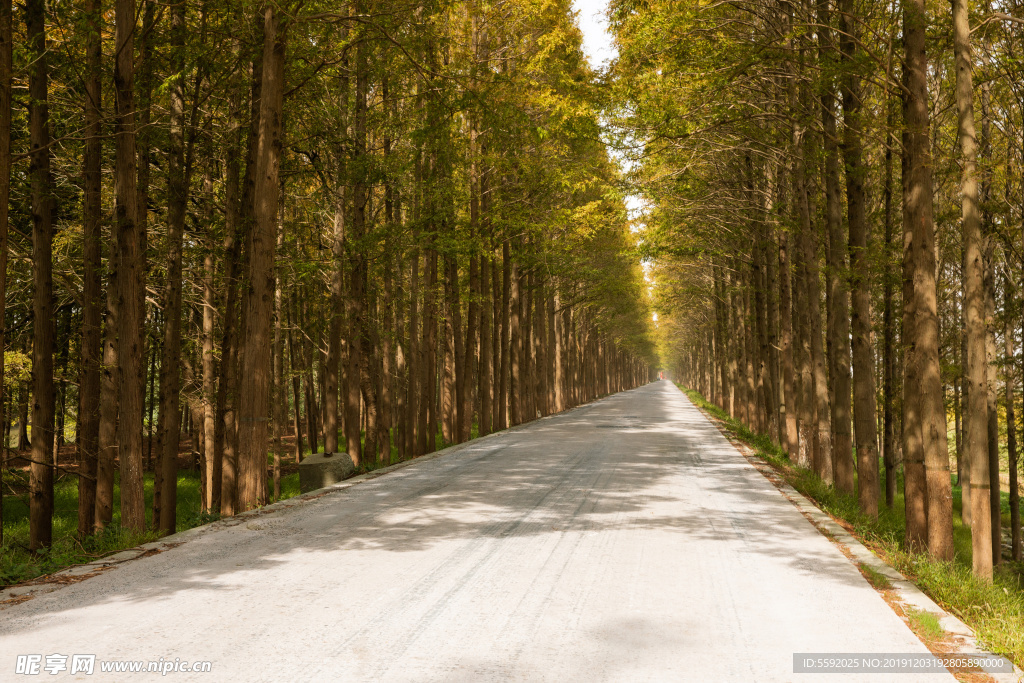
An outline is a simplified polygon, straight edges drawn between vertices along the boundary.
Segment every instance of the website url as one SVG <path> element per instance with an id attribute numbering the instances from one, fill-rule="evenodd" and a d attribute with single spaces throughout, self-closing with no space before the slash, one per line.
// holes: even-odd
<path id="1" fill-rule="evenodd" d="M 183 660 L 181 658 L 152 660 L 99 660 L 95 654 L 81 654 L 65 655 L 56 653 L 51 655 L 25 654 L 16 656 L 15 675 L 38 675 L 44 672 L 51 675 L 62 673 L 93 675 L 98 669 L 100 673 L 158 673 L 164 676 L 171 673 L 207 673 L 212 671 L 212 662 L 199 660 L 195 661 Z"/>

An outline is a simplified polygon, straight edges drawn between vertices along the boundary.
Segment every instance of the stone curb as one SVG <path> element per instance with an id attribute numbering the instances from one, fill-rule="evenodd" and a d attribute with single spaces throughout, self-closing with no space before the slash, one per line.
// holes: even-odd
<path id="1" fill-rule="evenodd" d="M 261 507 L 163 537 L 158 540 L 112 554 L 88 563 L 73 566 L 0 591 L 0 611 L 38 595 L 50 593 L 70 584 L 90 578 L 124 563 L 171 549 L 181 544 L 212 532 L 246 523 L 258 516 L 280 512 L 296 506 L 306 504 L 325 495 L 339 492 L 412 465 L 432 460 L 478 446 L 483 441 L 518 431 L 557 417 L 562 417 L 588 408 L 605 397 L 600 398 L 557 413 L 542 417 L 424 455 L 410 459 L 354 477 L 330 486 L 308 492 Z"/>

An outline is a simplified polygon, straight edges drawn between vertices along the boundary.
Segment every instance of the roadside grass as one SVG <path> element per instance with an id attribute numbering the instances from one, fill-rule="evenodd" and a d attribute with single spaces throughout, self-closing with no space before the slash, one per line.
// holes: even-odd
<path id="1" fill-rule="evenodd" d="M 941 626 L 937 617 L 931 613 L 912 608 L 907 609 L 907 617 L 911 624 L 912 629 L 927 641 L 937 641 L 943 638 L 945 633 Z"/>
<path id="2" fill-rule="evenodd" d="M 1012 659 L 1019 666 L 1024 666 L 1024 566 L 1005 561 L 997 567 L 992 584 L 979 580 L 972 575 L 971 530 L 961 522 L 961 487 L 953 486 L 953 510 L 955 558 L 953 562 L 938 562 L 923 554 L 910 552 L 904 543 L 905 521 L 902 482 L 898 482 L 897 495 L 890 509 L 881 501 L 878 519 L 872 519 L 861 513 L 855 496 L 845 495 L 825 483 L 812 472 L 791 462 L 784 451 L 766 435 L 755 434 L 695 391 L 680 386 L 695 405 L 716 418 L 737 438 L 754 448 L 757 456 L 766 461 L 796 489 L 816 502 L 823 511 L 844 522 L 863 543 L 890 565 L 917 585 L 934 600 L 973 629 L 983 647 Z M 1008 516 L 1009 502 L 1004 492 L 1004 514 Z"/>
<path id="3" fill-rule="evenodd" d="M 893 587 L 889 579 L 883 574 L 866 564 L 862 563 L 858 563 L 858 568 L 872 586 L 879 590 L 889 590 Z"/>
<path id="4" fill-rule="evenodd" d="M 115 472 L 113 521 L 102 533 L 82 539 L 77 538 L 78 477 L 69 473 L 60 473 L 54 485 L 53 543 L 50 547 L 35 553 L 28 551 L 29 536 L 28 495 L 7 495 L 3 497 L 4 544 L 0 549 L 0 585 L 8 585 L 32 579 L 74 565 L 86 563 L 103 556 L 155 540 L 160 537 L 156 531 L 150 530 L 140 533 L 123 528 L 120 523 L 120 498 L 119 475 Z M 201 512 L 198 472 L 180 471 L 178 477 L 177 527 L 181 530 L 204 524 L 218 517 Z M 153 475 L 147 472 L 144 479 L 147 529 L 151 528 L 153 484 Z M 9 470 L 4 472 L 5 483 L 27 484 L 27 471 Z"/>

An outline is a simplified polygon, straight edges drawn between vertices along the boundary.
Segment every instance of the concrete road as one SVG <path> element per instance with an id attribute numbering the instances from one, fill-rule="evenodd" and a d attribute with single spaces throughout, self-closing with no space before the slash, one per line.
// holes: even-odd
<path id="1" fill-rule="evenodd" d="M 98 576 L 0 611 L 0 680 L 60 680 L 58 675 L 16 676 L 17 654 L 95 654 L 99 660 L 210 661 L 211 673 L 170 672 L 162 680 L 233 681 L 821 681 L 827 676 L 793 673 L 794 652 L 928 652 L 837 548 L 740 455 L 674 386 L 665 380 L 465 446 L 449 454 L 236 526 L 208 533 L 158 555 L 129 562 Z M 846 675 L 834 680 L 954 680 L 948 675 Z M 79 680 L 157 680 L 157 674 L 102 673 L 96 672 Z"/>

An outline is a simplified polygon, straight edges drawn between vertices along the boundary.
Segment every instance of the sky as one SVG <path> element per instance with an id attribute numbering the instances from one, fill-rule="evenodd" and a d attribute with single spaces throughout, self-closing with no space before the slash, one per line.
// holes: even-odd
<path id="1" fill-rule="evenodd" d="M 579 22 L 583 35 L 583 46 L 592 66 L 599 67 L 615 56 L 615 50 L 610 35 L 607 31 L 607 21 L 604 15 L 607 9 L 607 0 L 574 0 L 573 5 L 574 9 L 579 11 Z"/>

